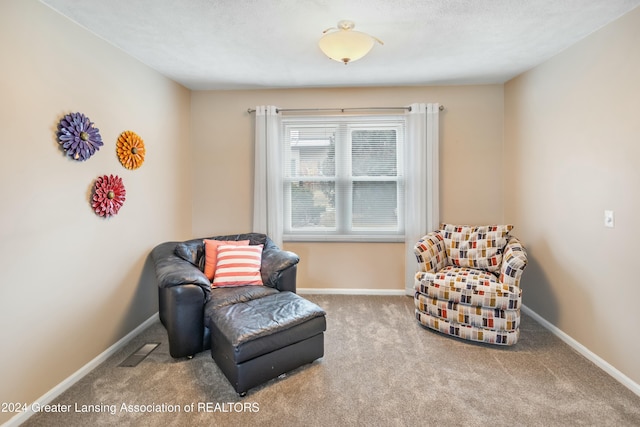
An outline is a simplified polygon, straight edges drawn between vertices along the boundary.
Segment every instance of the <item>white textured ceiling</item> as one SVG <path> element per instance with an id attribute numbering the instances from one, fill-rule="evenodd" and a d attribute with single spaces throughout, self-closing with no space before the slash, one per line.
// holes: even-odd
<path id="1" fill-rule="evenodd" d="M 40 0 L 46 4 L 169 78 L 193 90 L 221 89 L 464 84 L 501 83 L 541 63 L 639 5 L 640 0 Z M 316 45 L 324 29 L 334 26 L 342 19 L 354 20 L 357 29 L 375 36 L 384 42 L 384 46 L 376 45 L 368 56 L 346 66 L 325 57 Z"/>

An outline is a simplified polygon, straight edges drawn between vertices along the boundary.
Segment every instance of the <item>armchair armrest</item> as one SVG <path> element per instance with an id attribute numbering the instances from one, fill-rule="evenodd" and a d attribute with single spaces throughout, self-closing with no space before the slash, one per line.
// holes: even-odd
<path id="1" fill-rule="evenodd" d="M 155 270 L 158 288 L 168 288 L 181 285 L 193 284 L 201 287 L 207 300 L 211 289 L 211 283 L 201 270 L 191 263 L 175 255 L 174 250 L 177 242 L 167 242 L 157 246 L 152 250 L 151 255 L 155 265 Z"/>
<path id="2" fill-rule="evenodd" d="M 435 231 L 429 233 L 421 238 L 414 246 L 414 252 L 419 265 L 419 271 L 424 272 L 429 272 L 434 273 L 446 266 L 448 262 L 444 239 L 439 231 Z"/>
<path id="3" fill-rule="evenodd" d="M 170 354 L 173 358 L 190 357 L 208 348 L 209 342 L 207 334 L 205 333 L 204 314 L 205 295 L 201 287 L 195 285 L 187 284 L 158 289 L 159 301 L 159 316 L 161 321 L 168 333 Z"/>
<path id="4" fill-rule="evenodd" d="M 261 274 L 264 285 L 283 291 L 287 291 L 296 292 L 296 281 L 297 265 L 299 261 L 298 255 L 292 252 L 283 250 L 274 245 L 265 246 L 262 255 Z"/>
<path id="5" fill-rule="evenodd" d="M 516 237 L 511 236 L 508 240 L 503 253 L 503 258 L 500 270 L 500 274 L 499 281 L 505 284 L 515 286 L 519 286 L 520 278 L 527 264 L 527 254 L 525 248 Z"/>

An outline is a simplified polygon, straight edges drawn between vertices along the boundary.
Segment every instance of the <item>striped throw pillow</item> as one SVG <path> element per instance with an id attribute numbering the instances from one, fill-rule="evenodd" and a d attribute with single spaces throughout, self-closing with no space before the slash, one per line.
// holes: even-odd
<path id="1" fill-rule="evenodd" d="M 249 240 L 231 241 L 225 241 L 209 239 L 204 239 L 205 252 L 205 256 L 204 273 L 211 282 L 214 279 L 217 262 L 217 255 L 218 247 L 222 245 L 242 245 L 244 246 L 249 245 Z"/>
<path id="2" fill-rule="evenodd" d="M 218 247 L 217 262 L 215 273 L 212 285 L 214 287 L 223 287 L 253 285 L 263 285 L 260 272 L 263 245 L 240 246 L 234 245 L 222 245 Z"/>

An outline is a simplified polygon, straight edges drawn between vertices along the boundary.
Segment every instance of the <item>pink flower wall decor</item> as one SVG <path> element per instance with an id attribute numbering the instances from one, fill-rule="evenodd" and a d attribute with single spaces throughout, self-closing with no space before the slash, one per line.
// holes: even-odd
<path id="1" fill-rule="evenodd" d="M 91 205 L 96 214 L 102 217 L 109 217 L 118 213 L 125 200 L 126 191 L 121 178 L 113 175 L 105 175 L 96 179 Z"/>

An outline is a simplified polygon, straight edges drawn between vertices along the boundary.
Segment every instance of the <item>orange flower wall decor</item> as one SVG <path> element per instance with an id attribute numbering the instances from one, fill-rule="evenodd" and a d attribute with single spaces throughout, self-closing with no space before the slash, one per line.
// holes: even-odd
<path id="1" fill-rule="evenodd" d="M 145 155 L 145 148 L 143 140 L 135 132 L 129 131 L 123 131 L 118 138 L 116 146 L 117 150 L 117 154 L 122 165 L 126 168 L 131 170 L 139 168 L 144 161 Z"/>
<path id="2" fill-rule="evenodd" d="M 95 183 L 91 205 L 95 213 L 102 217 L 109 217 L 117 214 L 125 201 L 126 191 L 121 178 L 113 175 L 103 175 L 105 176 L 98 177 Z"/>

